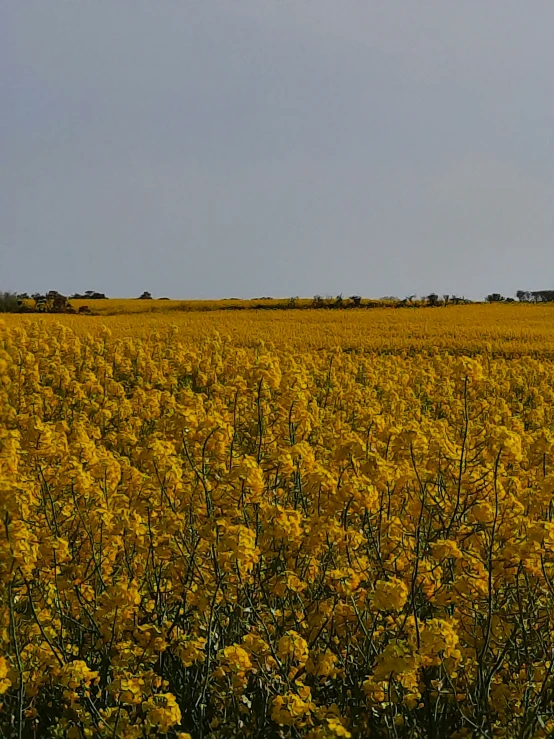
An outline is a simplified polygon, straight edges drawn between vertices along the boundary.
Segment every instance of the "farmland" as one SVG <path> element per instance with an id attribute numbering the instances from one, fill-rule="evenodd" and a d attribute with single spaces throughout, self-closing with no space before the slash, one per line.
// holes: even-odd
<path id="1" fill-rule="evenodd" d="M 546 737 L 554 733 L 554 308 L 534 305 L 473 305 L 407 310 L 183 311 L 157 301 L 156 311 L 131 313 L 104 305 L 103 316 L 8 315 L 0 325 L 0 730 L 2 737 L 164 737 L 204 739 L 242 736 L 323 739 L 334 737 Z"/>

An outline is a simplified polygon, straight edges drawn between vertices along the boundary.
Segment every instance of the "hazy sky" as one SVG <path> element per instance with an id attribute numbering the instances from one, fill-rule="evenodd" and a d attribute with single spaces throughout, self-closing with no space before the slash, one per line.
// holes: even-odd
<path id="1" fill-rule="evenodd" d="M 245 297 L 354 293 L 373 297 L 447 291 L 481 299 L 487 292 L 554 288 L 554 2 L 548 0 L 50 0 L 0 0 L 0 289 L 82 291 L 93 288 L 114 296 L 135 296 L 144 290 L 170 297 Z"/>

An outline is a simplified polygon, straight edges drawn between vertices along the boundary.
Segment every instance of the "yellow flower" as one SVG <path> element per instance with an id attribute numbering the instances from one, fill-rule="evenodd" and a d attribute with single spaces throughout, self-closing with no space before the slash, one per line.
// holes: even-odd
<path id="1" fill-rule="evenodd" d="M 379 611 L 401 611 L 407 601 L 409 592 L 407 585 L 396 577 L 392 577 L 389 581 L 378 580 L 371 597 L 371 603 L 372 609 Z"/>
<path id="2" fill-rule="evenodd" d="M 336 677 L 337 671 L 335 666 L 337 659 L 335 654 L 328 650 L 313 656 L 311 653 L 306 665 L 306 670 L 308 674 L 312 674 L 318 677 Z"/>
<path id="3" fill-rule="evenodd" d="M 170 729 L 181 721 L 181 712 L 174 696 L 170 693 L 153 695 L 142 704 L 146 715 L 146 721 L 161 733 L 167 733 Z"/>
<path id="4" fill-rule="evenodd" d="M 220 659 L 225 665 L 227 670 L 239 672 L 245 672 L 252 669 L 252 663 L 248 652 L 243 647 L 236 645 L 225 647 L 220 654 Z"/>
<path id="5" fill-rule="evenodd" d="M 2 656 L 0 656 L 0 694 L 4 693 L 8 690 L 11 685 L 11 681 L 7 678 L 9 671 L 9 665 L 6 659 Z"/>
<path id="6" fill-rule="evenodd" d="M 289 692 L 283 696 L 279 695 L 273 700 L 271 717 L 273 721 L 281 725 L 292 726 L 302 725 L 304 719 L 311 711 L 312 703 L 308 700 L 303 699 L 300 695 Z M 309 692 L 305 694 L 304 698 L 310 698 Z"/>
<path id="7" fill-rule="evenodd" d="M 299 635 L 296 631 L 290 629 L 287 634 L 280 638 L 277 647 L 277 653 L 281 660 L 290 660 L 301 665 L 305 664 L 308 658 L 309 652 L 308 645 L 305 639 Z"/>

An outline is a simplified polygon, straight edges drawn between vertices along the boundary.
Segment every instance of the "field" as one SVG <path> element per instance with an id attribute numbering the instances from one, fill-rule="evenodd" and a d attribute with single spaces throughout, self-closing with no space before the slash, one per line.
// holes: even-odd
<path id="1" fill-rule="evenodd" d="M 0 736 L 134 739 L 164 735 L 172 739 L 386 737 L 433 739 L 548 737 L 554 728 L 554 308 L 528 305 L 474 305 L 419 309 L 183 312 L 169 305 L 159 311 L 130 313 L 106 307 L 102 316 L 8 316 L 0 324 Z"/>

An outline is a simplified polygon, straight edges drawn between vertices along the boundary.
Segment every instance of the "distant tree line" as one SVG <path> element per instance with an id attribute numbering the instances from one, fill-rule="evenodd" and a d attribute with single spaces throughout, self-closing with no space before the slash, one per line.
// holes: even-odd
<path id="1" fill-rule="evenodd" d="M 358 295 L 353 295 L 347 298 L 343 298 L 342 294 L 334 298 L 315 295 L 313 299 L 310 307 L 315 308 L 364 308 L 381 307 L 384 305 L 391 305 L 394 307 L 420 307 L 425 306 L 434 307 L 450 305 L 470 304 L 472 301 L 460 296 L 447 294 L 440 295 L 436 293 L 430 293 L 430 294 L 419 298 L 415 295 L 407 296 L 403 299 L 393 296 L 387 296 L 377 300 L 365 299 Z M 291 298 L 290 301 L 296 302 L 299 298 Z M 290 307 L 296 307 L 294 304 Z"/>
<path id="2" fill-rule="evenodd" d="M 518 290 L 516 294 L 517 299 L 521 302 L 543 303 L 544 302 L 554 302 L 554 290 L 548 290 L 530 291 Z"/>
<path id="3" fill-rule="evenodd" d="M 534 303 L 541 303 L 554 302 L 554 290 L 544 290 L 534 291 L 518 290 L 516 293 L 516 297 L 519 302 Z M 510 302 L 515 302 L 514 298 L 510 297 L 505 297 L 498 293 L 491 293 L 485 297 L 487 303 Z"/>
<path id="4" fill-rule="evenodd" d="M 94 300 L 107 299 L 106 294 L 94 291 L 87 291 L 83 294 L 75 293 L 69 297 L 70 299 L 81 300 Z"/>
<path id="5" fill-rule="evenodd" d="M 514 298 L 510 297 L 506 298 L 499 293 L 492 293 L 487 295 L 485 299 L 487 303 L 513 302 L 515 302 Z"/>
<path id="6" fill-rule="evenodd" d="M 70 301 L 77 300 L 81 301 L 85 300 L 89 301 L 108 300 L 106 293 L 90 290 L 80 293 L 76 292 L 68 297 L 55 290 L 51 290 L 45 293 L 36 292 L 31 294 L 24 292 L 20 293 L 5 291 L 0 293 L 0 312 L 21 313 L 69 313 L 90 314 L 94 312 L 86 305 L 81 305 L 77 310 L 72 306 Z M 145 291 L 136 299 L 143 300 L 153 300 L 152 293 Z M 165 296 L 158 300 L 169 300 Z"/>
<path id="7" fill-rule="evenodd" d="M 378 299 L 366 299 L 359 295 L 344 297 L 341 293 L 335 297 L 316 294 L 310 301 L 296 296 L 281 301 L 266 297 L 252 299 L 247 306 L 226 306 L 227 310 L 251 308 L 273 310 L 309 308 L 322 309 L 354 309 L 390 306 L 397 308 L 414 307 L 445 307 L 451 305 L 465 305 L 474 302 L 464 297 L 453 294 L 439 294 L 434 292 L 424 296 L 409 295 L 403 298 L 388 296 Z M 37 312 L 44 313 L 70 313 L 93 314 L 88 305 L 82 305 L 76 310 L 71 304 L 70 300 L 106 300 L 107 296 L 103 293 L 90 290 L 83 293 L 75 293 L 68 297 L 54 290 L 44 293 L 32 293 L 0 292 L 0 312 L 25 313 Z M 554 290 L 545 290 L 533 291 L 517 290 L 516 297 L 519 302 L 532 303 L 543 303 L 554 302 Z M 486 303 L 514 303 L 516 298 L 506 297 L 499 293 L 490 293 L 485 298 Z M 152 293 L 145 291 L 136 299 L 143 300 L 153 300 Z M 157 300 L 169 300 L 163 296 Z"/>
<path id="8" fill-rule="evenodd" d="M 83 314 L 92 313 L 88 306 L 80 306 L 77 311 L 70 303 L 70 299 L 57 291 L 51 290 L 44 294 L 38 293 L 29 294 L 25 293 L 4 292 L 0 293 L 0 312 L 25 313 L 76 313 Z M 99 294 L 91 292 L 91 295 L 86 295 L 86 299 L 99 299 L 92 296 Z M 83 296 L 77 294 L 71 299 L 82 299 Z"/>
<path id="9" fill-rule="evenodd" d="M 0 312 L 27 313 L 91 313 L 90 309 L 86 306 L 81 306 L 77 311 L 71 304 L 68 298 L 57 291 L 52 290 L 44 294 L 35 293 L 30 296 L 26 293 L 19 293 L 21 294 L 6 292 L 0 293 Z"/>

